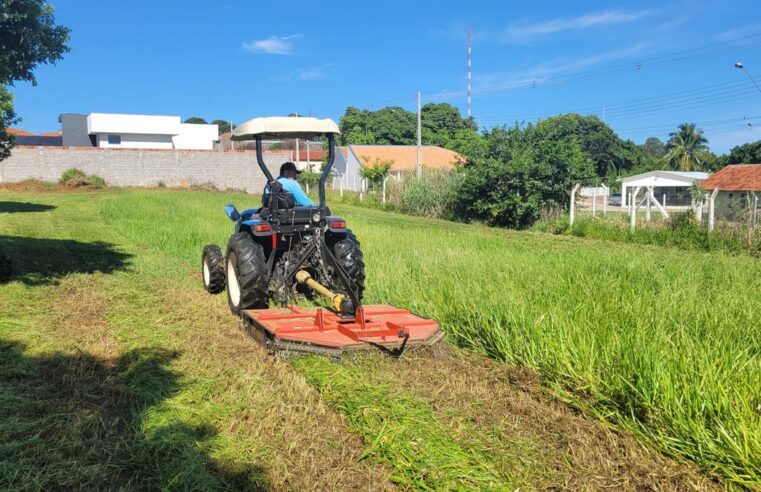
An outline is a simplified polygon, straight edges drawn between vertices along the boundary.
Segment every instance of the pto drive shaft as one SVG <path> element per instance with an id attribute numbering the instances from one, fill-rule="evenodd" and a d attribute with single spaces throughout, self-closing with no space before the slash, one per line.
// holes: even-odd
<path id="1" fill-rule="evenodd" d="M 296 281 L 300 284 L 306 285 L 321 295 L 331 300 L 332 305 L 335 311 L 342 315 L 353 315 L 354 309 L 350 299 L 348 299 L 342 294 L 333 292 L 312 278 L 308 272 L 300 269 L 295 275 Z"/>

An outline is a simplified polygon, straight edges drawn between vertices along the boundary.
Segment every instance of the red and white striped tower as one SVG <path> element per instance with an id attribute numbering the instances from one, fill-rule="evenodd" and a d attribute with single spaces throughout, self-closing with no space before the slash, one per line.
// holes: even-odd
<path id="1" fill-rule="evenodd" d="M 467 117 L 470 118 L 471 116 L 472 85 L 472 33 L 470 30 L 468 33 L 468 60 L 467 83 Z"/>

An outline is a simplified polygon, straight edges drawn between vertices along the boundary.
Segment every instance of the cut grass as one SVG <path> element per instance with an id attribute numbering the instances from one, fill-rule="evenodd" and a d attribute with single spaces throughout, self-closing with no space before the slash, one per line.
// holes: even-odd
<path id="1" fill-rule="evenodd" d="M 378 385 L 368 381 L 367 374 L 362 368 L 348 364 L 336 365 L 324 359 L 315 357 L 302 357 L 293 361 L 293 365 L 302 370 L 310 382 L 318 388 L 329 403 L 337 407 L 347 416 L 349 425 L 363 434 L 366 441 L 372 443 L 365 455 L 376 457 L 381 462 L 393 468 L 391 480 L 403 486 L 421 490 L 436 490 L 453 488 L 503 490 L 514 490 L 518 484 L 506 484 L 491 465 L 484 449 L 462 446 L 449 434 L 435 417 L 430 407 L 408 394 L 401 393 L 388 385 Z"/>
<path id="2" fill-rule="evenodd" d="M 360 238 L 368 267 L 368 302 L 390 302 L 439 320 L 453 341 L 514 365 L 526 365 L 536 369 L 555 390 L 576 405 L 643 436 L 668 453 L 690 459 L 738 484 L 758 485 L 761 480 L 761 422 L 758 412 L 761 371 L 761 318 L 756 293 L 761 291 L 761 263 L 752 258 L 678 251 L 661 248 L 510 232 L 343 206 L 336 209 Z M 242 206 L 255 205 L 257 197 L 202 193 L 164 193 L 144 191 L 133 193 L 132 207 L 117 198 L 103 203 L 101 216 L 128 237 L 195 265 L 201 245 L 212 241 L 224 245 L 230 230 L 220 207 L 231 200 Z"/>

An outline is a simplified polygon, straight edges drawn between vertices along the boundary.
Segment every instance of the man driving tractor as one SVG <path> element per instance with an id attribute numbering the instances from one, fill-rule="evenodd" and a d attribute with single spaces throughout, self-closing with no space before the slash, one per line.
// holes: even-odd
<path id="1" fill-rule="evenodd" d="M 282 186 L 283 190 L 288 192 L 293 196 L 296 206 L 316 206 L 314 202 L 310 199 L 302 189 L 296 178 L 302 171 L 298 170 L 293 162 L 286 162 L 280 166 L 280 173 L 277 180 Z M 265 187 L 263 195 L 263 203 L 267 203 L 267 198 L 269 194 L 269 187 Z"/>

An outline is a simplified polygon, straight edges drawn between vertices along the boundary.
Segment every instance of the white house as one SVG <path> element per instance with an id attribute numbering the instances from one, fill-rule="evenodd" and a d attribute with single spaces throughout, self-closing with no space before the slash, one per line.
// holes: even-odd
<path id="1" fill-rule="evenodd" d="M 680 205 L 684 206 L 690 204 L 689 188 L 696 182 L 708 178 L 710 173 L 657 170 L 623 178 L 621 190 L 622 200 L 622 206 L 627 208 L 633 191 L 638 187 L 645 189 L 652 187 L 654 191 L 654 195 L 660 202 L 665 194 L 666 203 L 661 205 Z"/>
<path id="2" fill-rule="evenodd" d="M 64 146 L 114 148 L 177 149 L 212 150 L 218 138 L 218 124 L 192 124 L 182 123 L 179 116 L 163 116 L 95 113 L 86 114 L 64 113 L 58 117 L 62 126 Z"/>

